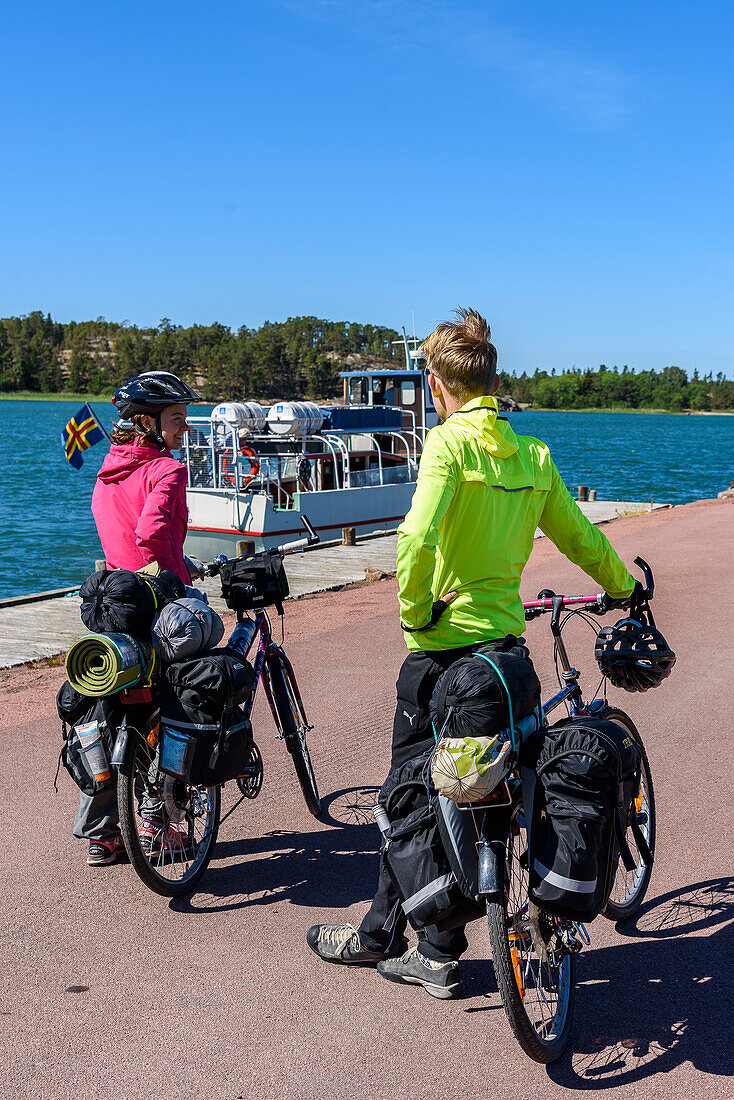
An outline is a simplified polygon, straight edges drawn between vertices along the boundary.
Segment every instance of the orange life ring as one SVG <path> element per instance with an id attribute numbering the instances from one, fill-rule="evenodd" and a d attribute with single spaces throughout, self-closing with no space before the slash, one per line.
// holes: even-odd
<path id="1" fill-rule="evenodd" d="M 260 470 L 260 465 L 256 451 L 244 443 L 240 443 L 239 450 L 241 455 L 248 459 L 249 463 L 249 472 L 242 478 L 241 488 L 246 488 L 254 479 L 258 474 Z M 230 455 L 227 453 L 222 456 L 220 473 L 221 477 L 221 481 L 231 486 L 235 486 L 235 473 L 231 466 Z"/>

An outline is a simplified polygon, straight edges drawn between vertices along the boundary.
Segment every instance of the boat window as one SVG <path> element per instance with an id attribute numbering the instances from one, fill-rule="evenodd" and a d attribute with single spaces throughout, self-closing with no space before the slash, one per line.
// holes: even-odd
<path id="1" fill-rule="evenodd" d="M 349 381 L 349 404 L 367 404 L 367 386 L 365 378 L 351 378 Z"/>
<path id="2" fill-rule="evenodd" d="M 395 401 L 395 388 L 393 383 L 388 377 L 372 377 L 372 405 L 394 405 Z"/>
<path id="3" fill-rule="evenodd" d="M 403 380 L 401 383 L 400 394 L 401 392 L 401 403 L 404 405 L 411 405 L 415 403 L 416 397 L 416 388 L 414 380 Z"/>

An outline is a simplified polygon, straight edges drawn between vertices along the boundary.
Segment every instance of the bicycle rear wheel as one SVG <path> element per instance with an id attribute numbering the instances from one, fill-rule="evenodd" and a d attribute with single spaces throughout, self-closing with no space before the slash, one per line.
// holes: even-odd
<path id="1" fill-rule="evenodd" d="M 118 808 L 121 831 L 130 863 L 147 887 L 161 895 L 171 897 L 183 895 L 193 889 L 206 870 L 212 857 L 220 820 L 220 788 L 192 786 L 157 771 L 156 750 L 135 733 L 135 739 L 127 760 L 118 777 Z"/>
<path id="2" fill-rule="evenodd" d="M 618 856 L 616 869 L 609 898 L 602 914 L 613 922 L 629 919 L 639 910 L 650 883 L 653 865 L 645 863 L 637 845 L 631 828 L 628 824 L 625 836 L 635 862 L 634 871 L 628 871 Z M 626 713 L 615 708 L 608 708 L 601 716 L 617 725 L 635 741 L 641 751 L 641 777 L 640 788 L 632 807 L 638 825 L 654 857 L 656 833 L 656 813 L 651 769 L 641 737 L 634 724 Z"/>
<path id="3" fill-rule="evenodd" d="M 294 766 L 301 790 L 308 809 L 316 817 L 320 816 L 321 802 L 306 740 L 306 728 L 290 681 L 278 659 L 274 658 L 269 661 L 268 669 L 273 699 L 280 720 L 281 728 L 287 748 L 292 757 Z"/>
<path id="4" fill-rule="evenodd" d="M 488 922 L 491 947 L 498 988 L 511 1028 L 521 1047 L 530 1058 L 541 1063 L 552 1063 L 562 1055 L 569 1041 L 575 994 L 575 956 L 560 950 L 557 932 L 559 921 L 530 906 L 528 893 L 529 879 L 527 868 L 527 833 L 521 801 L 513 804 L 499 879 L 499 900 L 488 902 Z"/>

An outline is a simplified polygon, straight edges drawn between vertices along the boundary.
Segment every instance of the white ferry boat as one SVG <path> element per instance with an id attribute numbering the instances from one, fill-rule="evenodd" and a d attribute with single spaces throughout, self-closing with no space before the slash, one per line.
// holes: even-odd
<path id="1" fill-rule="evenodd" d="M 302 401 L 279 402 L 267 407 L 255 402 L 234 402 L 218 405 L 209 417 L 188 417 L 191 428 L 185 443 L 188 487 L 189 522 L 186 551 L 203 559 L 270 548 L 302 534 L 301 513 L 306 514 L 323 540 L 341 537 L 342 528 L 353 527 L 359 535 L 397 527 L 409 509 L 416 482 L 418 462 L 427 431 L 438 422 L 416 340 L 404 336 L 405 369 L 368 369 L 343 372 L 344 404 L 328 406 Z"/>

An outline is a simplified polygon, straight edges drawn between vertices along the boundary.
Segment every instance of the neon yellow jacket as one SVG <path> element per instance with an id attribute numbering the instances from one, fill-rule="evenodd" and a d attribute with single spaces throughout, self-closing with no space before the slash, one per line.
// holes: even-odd
<path id="1" fill-rule="evenodd" d="M 535 438 L 517 435 L 507 420 L 499 417 L 495 398 L 487 396 L 473 399 L 427 434 L 411 508 L 398 532 L 397 563 L 401 622 L 410 629 L 420 628 L 430 621 L 433 600 L 453 590 L 459 593 L 434 627 L 405 635 L 409 650 L 443 650 L 524 632 L 525 622 L 519 591 L 521 575 L 532 550 L 535 530 L 538 526 L 568 558 L 578 565 L 615 599 L 628 595 L 636 583 L 603 533 L 585 517 L 563 483 L 546 445 Z"/>

